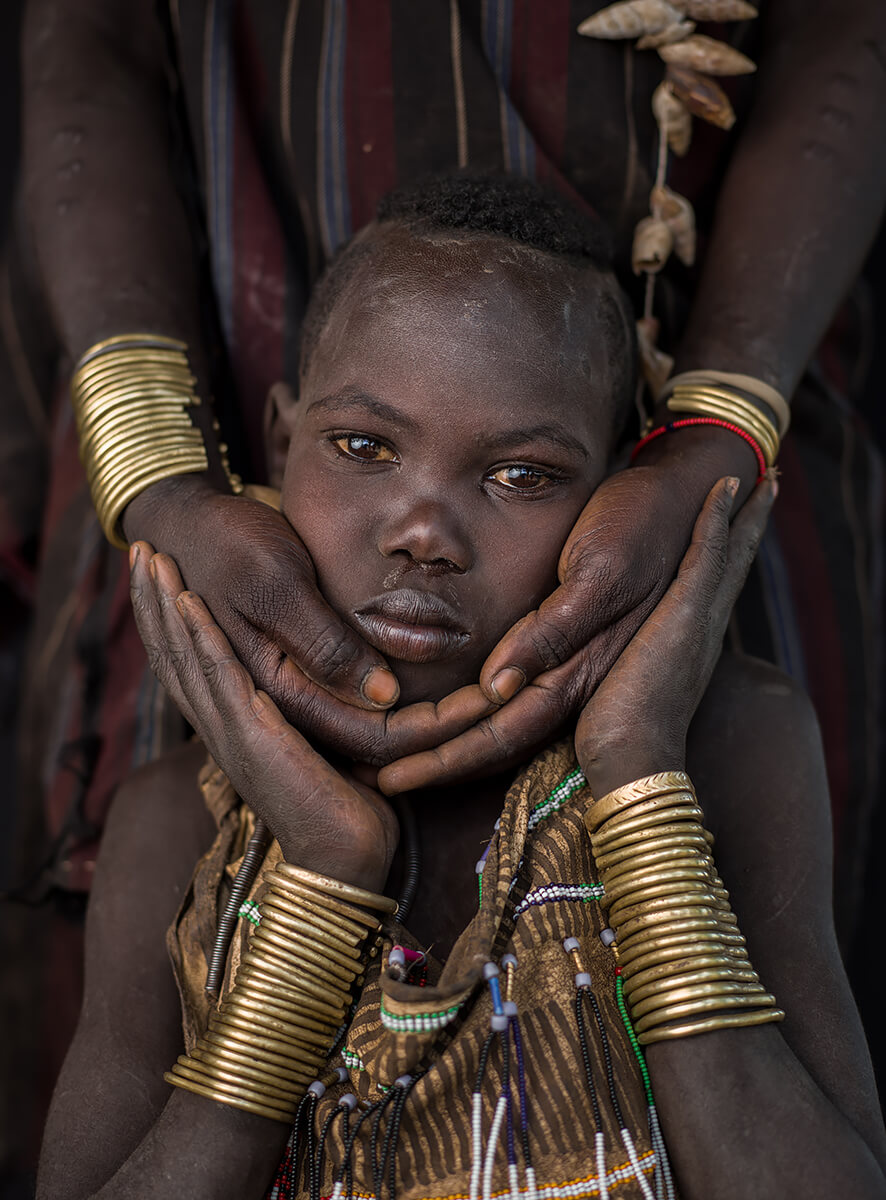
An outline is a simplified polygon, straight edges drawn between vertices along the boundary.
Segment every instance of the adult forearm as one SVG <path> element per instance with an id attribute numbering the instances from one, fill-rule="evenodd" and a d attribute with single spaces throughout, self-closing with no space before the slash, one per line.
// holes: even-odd
<path id="1" fill-rule="evenodd" d="M 187 220 L 172 172 L 168 90 L 164 72 L 162 33 L 149 0 L 123 5 L 106 0 L 31 0 L 26 16 L 23 47 L 24 191 L 45 288 L 61 341 L 74 359 L 99 339 L 119 332 L 144 329 L 181 338 L 196 347 L 199 337 L 195 259 Z"/>
<path id="2" fill-rule="evenodd" d="M 718 200 L 715 222 L 688 328 L 677 358 L 677 371 L 704 366 L 754 375 L 790 395 L 836 308 L 859 269 L 878 225 L 886 195 L 886 166 L 882 152 L 886 97 L 886 10 L 879 0 L 823 0 L 816 5 L 785 0 L 770 6 L 753 111 L 735 151 Z"/>
<path id="3" fill-rule="evenodd" d="M 23 43 L 23 186 L 44 288 L 61 344 L 74 361 L 88 348 L 110 336 L 139 332 L 170 336 L 187 344 L 189 365 L 197 377 L 197 394 L 210 395 L 199 311 L 197 260 L 190 226 L 174 174 L 169 93 L 162 31 L 151 0 L 122 5 L 111 0 L 30 0 L 26 16 Z M 202 434 L 213 480 L 223 481 L 209 407 L 198 404 L 189 413 Z M 156 533 L 158 525 L 152 522 L 126 532 L 132 537 Z M 153 493 L 156 502 L 166 486 L 157 482 L 137 499 Z M 198 482 L 192 474 L 175 481 L 179 491 Z"/>

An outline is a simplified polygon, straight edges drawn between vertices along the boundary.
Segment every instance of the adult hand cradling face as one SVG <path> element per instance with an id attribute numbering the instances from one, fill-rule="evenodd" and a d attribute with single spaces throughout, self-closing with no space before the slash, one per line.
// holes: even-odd
<path id="1" fill-rule="evenodd" d="M 326 300 L 323 324 L 308 345 L 299 398 L 283 385 L 273 391 L 273 458 L 283 473 L 282 504 L 312 559 L 320 588 L 337 615 L 395 664 L 407 708 L 384 718 L 392 741 L 444 736 L 458 720 L 477 720 L 489 705 L 473 681 L 502 632 L 553 590 L 563 541 L 604 473 L 618 423 L 618 379 L 613 377 L 612 332 L 599 318 L 614 287 L 611 277 L 484 235 L 425 236 L 392 222 L 370 227 L 354 245 L 355 259 Z M 326 762 L 300 735 L 332 740 L 320 721 L 288 720 L 255 685 L 198 597 L 186 595 L 174 562 L 143 545 L 133 561 L 133 595 L 139 627 L 157 671 L 239 792 L 276 833 L 290 861 L 310 863 L 363 886 L 382 887 L 396 843 L 396 821 L 379 794 Z M 739 553 L 725 569 L 726 533 L 735 488 L 720 484 L 708 500 L 680 576 L 580 720 L 576 746 L 589 771 L 618 774 L 618 744 L 648 738 L 650 758 L 681 759 L 686 730 L 716 660 L 723 628 L 768 511 L 771 494 L 764 488 L 733 535 Z M 464 741 L 462 771 L 482 771 L 504 758 L 526 757 L 591 689 L 586 678 L 572 688 L 560 669 L 532 687 L 515 707 L 536 691 L 548 705 L 548 727 L 526 726 L 526 736 L 492 756 Z M 388 793 L 403 789 L 403 772 L 419 769 L 428 782 L 451 762 L 432 748 L 409 764 L 384 767 L 378 783 Z M 662 696 L 663 680 L 679 680 L 669 697 Z M 648 644 L 660 667 L 650 675 Z"/>
<path id="2" fill-rule="evenodd" d="M 540 194 L 528 246 L 513 240 L 505 188 L 490 224 L 509 240 L 484 237 L 489 207 L 445 206 L 420 215 L 431 238 L 411 239 L 394 221 L 386 235 L 385 264 L 401 277 L 368 269 L 379 230 L 361 235 L 341 255 L 317 291 L 307 318 L 302 355 L 301 405 L 292 408 L 284 390 L 277 389 L 277 408 L 321 435 L 325 455 L 338 454 L 338 469 L 349 469 L 352 509 L 370 509 L 378 502 L 371 482 L 380 471 L 410 480 L 414 495 L 426 510 L 418 522 L 433 523 L 434 497 L 417 495 L 422 456 L 436 465 L 449 457 L 449 442 L 443 429 L 436 445 L 413 443 L 390 404 L 372 431 L 364 419 L 385 407 L 379 393 L 432 398 L 450 432 L 479 439 L 477 461 L 452 463 L 447 483 L 505 500 L 499 511 L 515 519 L 503 523 L 495 544 L 501 553 L 479 571 L 457 560 L 471 557 L 471 545 L 457 545 L 460 531 L 437 529 L 453 553 L 437 553 L 416 528 L 380 530 L 352 520 L 340 548 L 355 539 L 371 538 L 389 560 L 350 605 L 334 576 L 356 583 L 346 551 L 331 560 L 314 529 L 324 486 L 312 484 L 318 460 L 305 449 L 291 472 L 283 509 L 305 544 L 292 534 L 282 518 L 251 502 L 205 493 L 192 531 L 162 539 L 188 584 L 204 597 L 256 681 L 302 729 L 352 758 L 379 764 L 432 748 L 434 752 L 389 774 L 391 790 L 513 764 L 540 744 L 588 697 L 603 671 L 664 590 L 658 496 L 655 522 L 625 515 L 639 531 L 627 574 L 634 582 L 618 584 L 587 560 L 621 562 L 619 503 L 601 519 L 593 501 L 569 538 L 565 584 L 552 599 L 557 554 L 599 480 L 632 390 L 630 315 L 607 268 L 609 250 L 605 230 Z M 441 566 L 421 561 L 427 554 L 448 562 L 451 587 L 483 588 L 488 602 L 481 625 L 465 636 L 431 691 L 436 700 L 453 686 L 455 679 L 480 679 L 484 688 L 467 691 L 430 714 L 426 708 L 372 713 L 343 702 L 372 700 L 379 710 L 395 699 L 394 677 L 371 666 L 387 656 L 410 700 L 410 668 L 389 636 L 380 636 L 377 611 L 357 611 L 384 592 L 389 616 L 396 575 L 401 609 L 413 558 L 425 576 Z M 333 396 L 354 417 L 360 396 L 370 398 L 360 420 L 338 432 L 364 439 L 354 454 L 339 440 L 336 452 L 320 417 L 331 417 Z M 545 533 L 550 561 L 531 580 L 519 574 L 523 539 Z M 596 645 L 581 649 L 597 629 L 608 624 L 609 602 L 594 604 L 591 592 L 606 590 L 618 604 L 619 621 L 606 640 L 606 655 Z M 496 422 L 505 440 L 483 444 L 475 397 L 485 395 L 497 404 Z M 217 578 L 219 529 L 247 548 L 229 564 L 221 591 Z M 553 680 L 543 678 L 515 702 L 495 710 L 540 669 L 560 664 L 573 648 L 580 648 Z M 540 614 L 520 621 L 489 662 L 508 658 L 523 664 L 495 672 L 483 662 L 499 636 L 543 601 Z M 558 396 L 558 417 L 552 430 L 540 428 L 537 397 Z M 642 472 L 621 478 L 629 495 L 648 498 L 654 490 Z M 416 222 L 409 195 L 387 201 L 388 215 Z M 686 531 L 673 534 L 672 571 L 688 538 Z M 475 505 L 465 522 L 476 529 L 490 503 Z M 407 434 L 400 452 L 387 445 L 392 432 Z M 290 436 L 278 420 L 278 452 Z M 479 428 L 472 433 L 457 424 L 473 417 Z M 465 260 L 463 242 L 474 242 L 473 261 Z M 319 596 L 312 562 L 322 561 Z M 431 619 L 458 626 L 457 613 Z M 522 403 L 520 419 L 499 419 Z M 526 662 L 526 646 L 536 646 L 534 663 Z M 478 719 L 495 712 L 493 723 L 476 726 Z M 690 519 L 708 488 L 694 498 Z"/>

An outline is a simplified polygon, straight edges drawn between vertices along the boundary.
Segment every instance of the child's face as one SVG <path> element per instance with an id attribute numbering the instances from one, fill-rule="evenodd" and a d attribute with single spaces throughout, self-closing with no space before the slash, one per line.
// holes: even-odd
<path id="1" fill-rule="evenodd" d="M 389 660 L 401 684 L 401 700 L 436 699 L 475 679 L 487 654 L 507 629 L 553 590 L 560 548 L 592 491 L 604 475 L 612 438 L 616 386 L 595 312 L 602 278 L 492 237 L 420 239 L 394 224 L 369 230 L 372 249 L 340 291 L 312 353 L 297 402 L 288 409 L 291 437 L 283 487 L 283 508 L 313 558 L 322 591 L 334 609 Z"/>

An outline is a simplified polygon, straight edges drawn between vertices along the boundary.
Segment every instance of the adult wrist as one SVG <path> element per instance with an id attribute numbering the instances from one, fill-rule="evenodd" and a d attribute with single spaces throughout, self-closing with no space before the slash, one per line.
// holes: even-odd
<path id="1" fill-rule="evenodd" d="M 594 797 L 601 797 L 639 778 L 651 775 L 663 769 L 663 765 L 674 771 L 683 771 L 685 762 L 685 747 L 664 739 L 640 739 L 621 740 L 607 744 L 597 743 L 591 753 L 577 748 L 577 755 L 591 793 Z"/>
<path id="2" fill-rule="evenodd" d="M 641 447 L 634 460 L 634 466 L 671 467 L 677 471 L 694 499 L 701 500 L 717 480 L 729 476 L 736 476 L 741 482 L 739 497 L 743 500 L 755 484 L 759 473 L 757 458 L 752 449 L 745 441 L 728 430 L 714 425 L 701 425 L 679 429 L 679 435 L 658 437 Z M 656 426 L 668 420 L 669 415 L 665 409 L 663 416 L 656 412 Z"/>
<path id="3" fill-rule="evenodd" d="M 192 505 L 202 499 L 221 495 L 208 472 L 196 472 L 174 476 L 169 476 L 159 480 L 133 497 L 122 513 L 121 522 L 123 533 L 129 543 L 144 540 L 162 547 L 166 551 L 172 552 L 169 540 L 169 535 L 181 518 L 184 505 Z"/>
<path id="4" fill-rule="evenodd" d="M 149 331 L 116 335 L 94 345 L 79 358 L 71 379 L 71 395 L 83 463 L 99 521 L 109 541 L 119 548 L 127 548 L 122 516 L 136 497 L 170 477 L 208 474 L 216 470 L 235 493 L 243 488 L 240 479 L 230 473 L 224 444 L 214 445 L 215 424 L 200 396 L 185 342 Z"/>
<path id="5" fill-rule="evenodd" d="M 649 456 L 645 461 L 656 461 L 673 451 L 673 443 L 678 440 L 685 446 L 693 434 L 701 471 L 698 478 L 704 478 L 704 457 L 707 461 L 708 487 L 726 472 L 745 482 L 745 467 L 751 453 L 757 465 L 756 481 L 775 465 L 781 442 L 790 425 L 790 409 L 783 395 L 768 383 L 750 376 L 711 368 L 688 371 L 669 377 L 659 393 L 654 425 L 633 450 L 632 462 Z M 712 467 L 718 472 L 712 480 L 710 473 Z M 680 434 L 679 440 L 667 435 Z"/>

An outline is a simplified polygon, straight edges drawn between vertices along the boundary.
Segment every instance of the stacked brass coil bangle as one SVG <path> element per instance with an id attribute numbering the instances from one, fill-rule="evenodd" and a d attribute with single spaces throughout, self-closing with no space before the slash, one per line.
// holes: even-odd
<path id="1" fill-rule="evenodd" d="M 364 942 L 381 927 L 381 918 L 375 913 L 390 914 L 398 908 L 395 901 L 280 862 L 266 877 L 267 890 L 259 907 L 259 923 L 252 933 L 232 987 L 210 1019 L 208 1028 L 189 1055 L 182 1055 L 164 1078 L 173 1085 L 247 1111 L 290 1124 L 299 1102 L 320 1071 L 351 1004 L 353 986 L 363 974 Z"/>
<path id="2" fill-rule="evenodd" d="M 80 445 L 80 453 L 100 523 L 110 542 L 121 549 L 127 548 L 119 522 L 126 505 L 149 486 L 171 476 L 207 471 L 208 457 L 202 434 L 191 418 L 192 410 L 200 404 L 184 343 L 161 335 L 134 333 L 110 338 L 95 345 L 80 358 L 71 379 L 71 392 Z M 243 487 L 228 469 L 224 448 L 219 448 L 233 491 Z"/>
<path id="3" fill-rule="evenodd" d="M 754 440 L 760 448 L 767 467 L 772 467 L 776 461 L 781 439 L 787 430 L 790 413 L 786 402 L 775 389 L 744 376 L 731 377 L 722 373 L 698 371 L 685 373 L 668 381 L 666 388 L 668 410 L 673 413 L 713 418 L 738 427 Z M 741 385 L 725 381 L 732 378 L 741 380 Z"/>
<path id="4" fill-rule="evenodd" d="M 710 851 L 713 838 L 702 825 L 702 815 L 689 778 L 684 772 L 663 772 L 617 789 L 590 806 L 585 816 L 605 896 L 602 900 L 616 935 L 616 947 L 625 997 L 638 1039 L 643 1044 L 729 1027 L 754 1025 L 783 1019 L 784 1015 L 753 970 L 726 891 L 716 871 Z"/>

